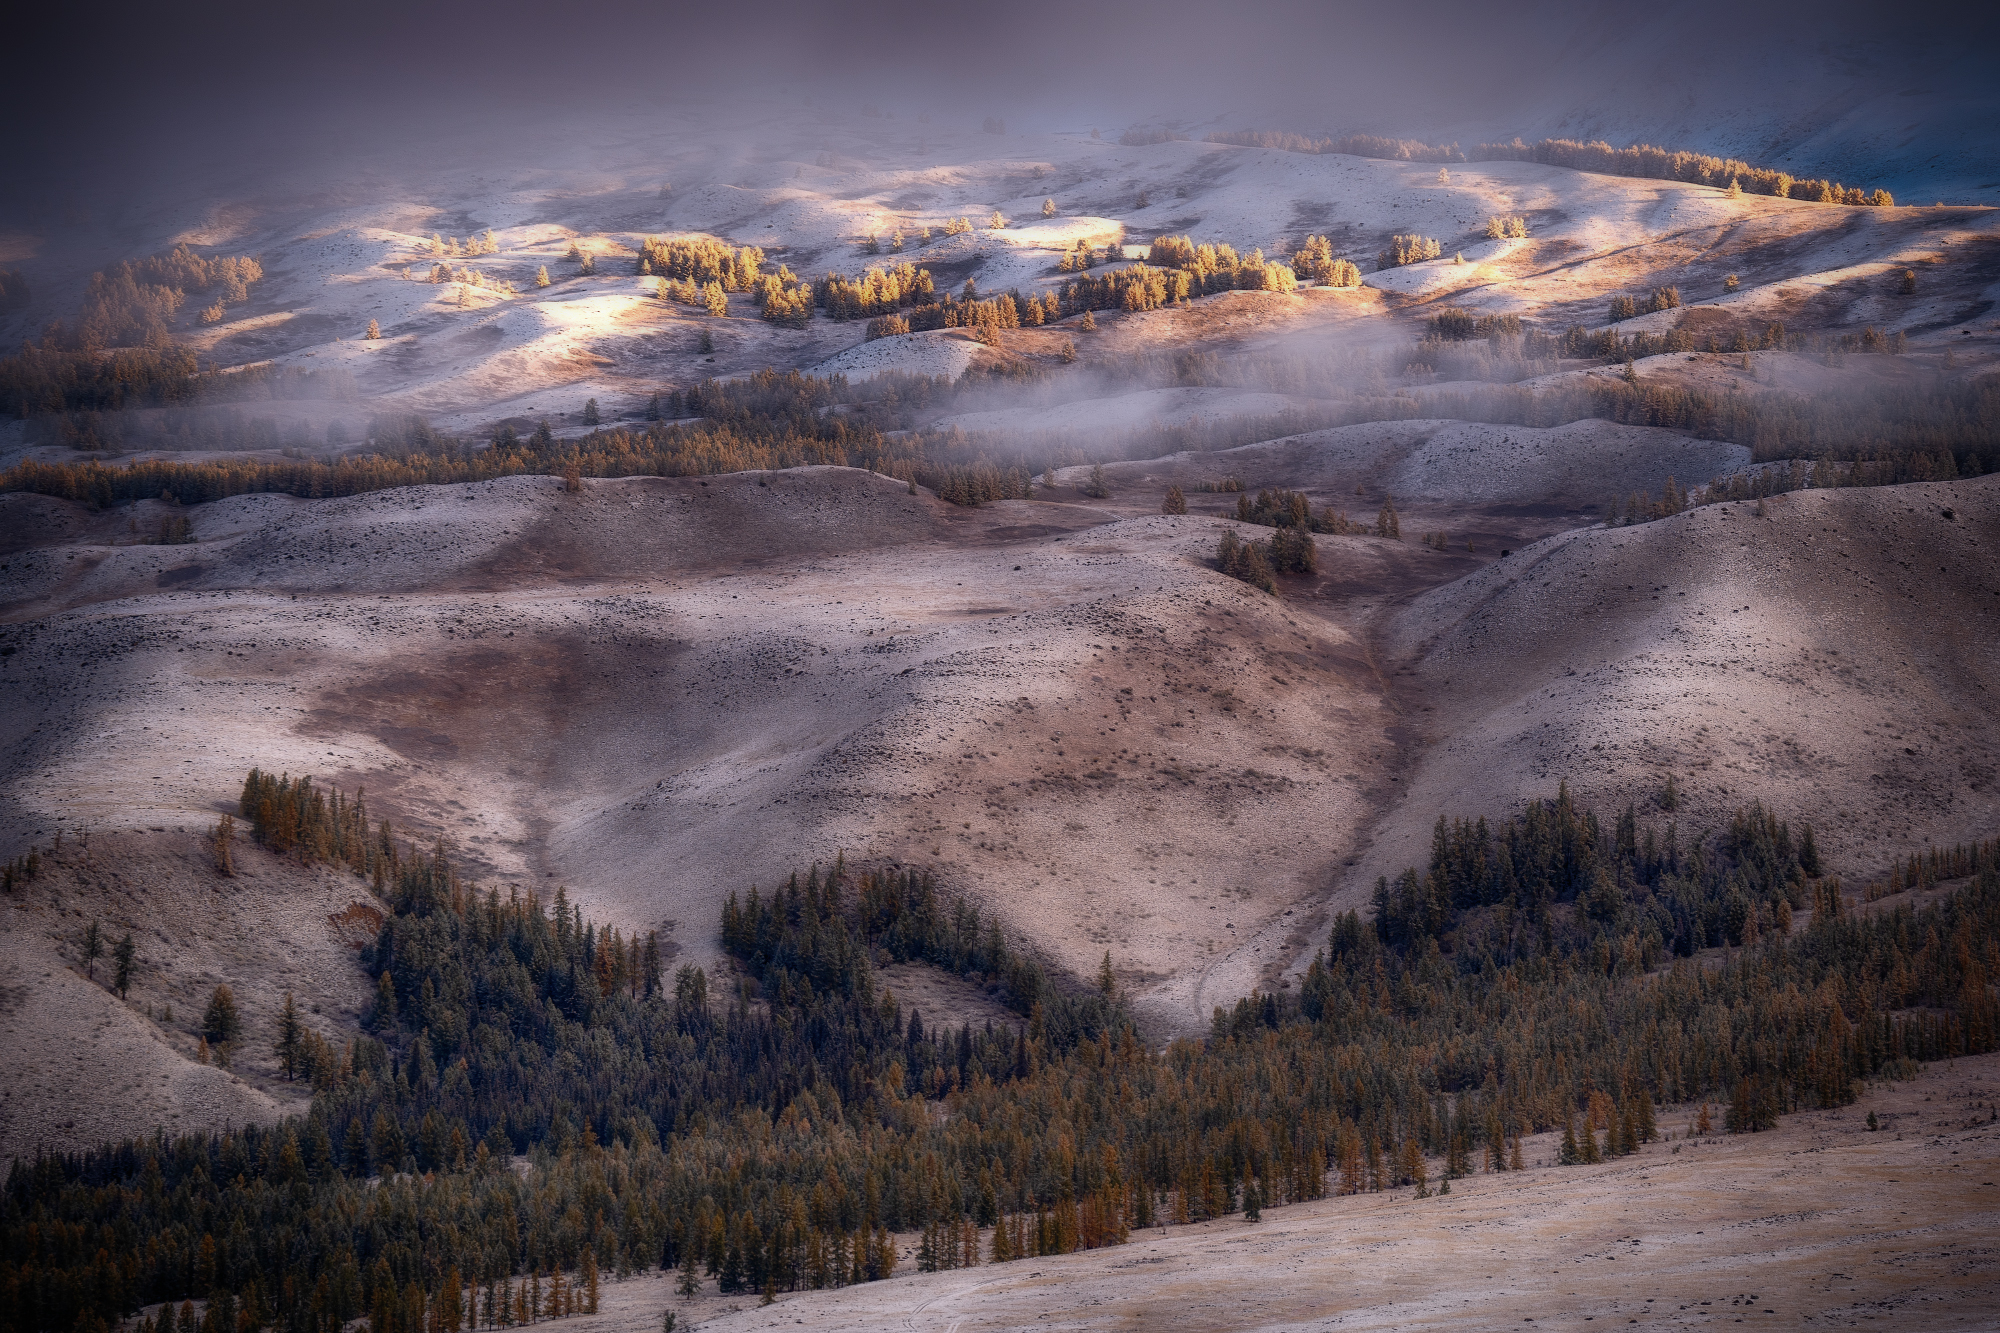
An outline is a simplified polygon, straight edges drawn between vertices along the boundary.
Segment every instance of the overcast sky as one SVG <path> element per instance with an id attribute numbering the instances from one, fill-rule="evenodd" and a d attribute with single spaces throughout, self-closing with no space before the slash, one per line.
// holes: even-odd
<path id="1" fill-rule="evenodd" d="M 31 180 L 53 171 L 119 171 L 137 154 L 154 163 L 187 154 L 264 153 L 294 140 L 318 145 L 391 133 L 449 136 L 479 118 L 549 123 L 637 100 L 802 93 L 921 110 L 1000 115 L 1026 130 L 1087 122 L 1114 127 L 1160 117 L 1320 132 L 1352 130 L 1415 136 L 1601 127 L 1607 137 L 1653 123 L 1685 136 L 1705 126 L 1782 136 L 1785 116 L 1839 117 L 1872 92 L 1918 97 L 1934 131 L 1954 116 L 1974 125 L 1994 108 L 1995 6 L 1911 6 L 1890 16 L 1882 5 L 1675 0 L 1639 7 L 1561 0 L 1347 4 L 1276 0 L 1220 5 L 1013 0 L 969 4 L 776 2 L 698 7 L 652 3 L 430 5 L 365 3 L 33 6 L 9 64 L 26 124 L 5 142 Z"/>

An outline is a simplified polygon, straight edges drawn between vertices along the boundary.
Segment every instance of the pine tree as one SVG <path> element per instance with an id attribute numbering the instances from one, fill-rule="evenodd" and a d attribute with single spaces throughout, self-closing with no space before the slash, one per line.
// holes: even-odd
<path id="1" fill-rule="evenodd" d="M 1041 210 L 1043 218 L 1051 218 L 1055 216 L 1057 212 L 1057 208 L 1054 199 L 1051 197 L 1045 199 Z"/>
<path id="2" fill-rule="evenodd" d="M 304 1026 L 298 1014 L 292 992 L 287 991 L 278 1021 L 277 1034 L 274 1046 L 284 1076 L 289 1082 L 295 1078 L 303 1048 Z"/>
<path id="3" fill-rule="evenodd" d="M 129 988 L 135 952 L 135 948 L 132 935 L 128 931 L 117 943 L 112 950 L 115 966 L 113 987 L 122 999 L 126 997 Z"/>
<path id="4" fill-rule="evenodd" d="M 596 398 L 587 399 L 582 411 L 582 418 L 583 424 L 594 427 L 602 423 L 598 404 Z"/>
<path id="5" fill-rule="evenodd" d="M 535 286 L 539 289 L 550 287 L 551 283 L 546 264 L 538 267 L 535 277 Z"/>
<path id="6" fill-rule="evenodd" d="M 1184 493 L 1178 485 L 1170 485 L 1162 506 L 1162 513 L 1168 515 L 1187 515 L 1188 508 Z"/>
<path id="7" fill-rule="evenodd" d="M 1079 326 L 1083 331 L 1095 331 L 1097 327 L 1093 310 L 1086 309 Z"/>
<path id="8" fill-rule="evenodd" d="M 376 1111 L 370 1134 L 370 1153 L 376 1169 L 383 1174 L 391 1174 L 399 1169 L 404 1153 L 404 1147 L 400 1128 L 385 1107 Z"/>
<path id="9" fill-rule="evenodd" d="M 696 1248 L 690 1244 L 684 1246 L 676 1290 L 684 1298 L 693 1296 L 699 1289 L 700 1281 L 697 1271 Z"/>
<path id="10" fill-rule="evenodd" d="M 381 335 L 378 320 L 371 318 L 368 325 L 364 336 L 366 340 L 379 340 Z"/>
<path id="11" fill-rule="evenodd" d="M 81 944 L 81 951 L 86 964 L 87 975 L 94 981 L 94 965 L 96 960 L 102 957 L 105 951 L 102 932 L 98 921 L 94 919 L 89 922 L 82 935 Z"/>
<path id="12" fill-rule="evenodd" d="M 360 1116 L 350 1119 L 343 1141 L 341 1165 L 348 1175 L 358 1178 L 365 1177 L 369 1168 L 367 1138 Z"/>
<path id="13" fill-rule="evenodd" d="M 1565 1166 L 1575 1165 L 1582 1161 L 1576 1136 L 1573 1118 L 1565 1122 L 1563 1138 L 1558 1154 L 1558 1164 Z"/>
<path id="14" fill-rule="evenodd" d="M 998 230 L 1006 227 L 1007 221 L 1001 212 L 996 208 L 990 216 L 988 224 L 990 229 Z"/>

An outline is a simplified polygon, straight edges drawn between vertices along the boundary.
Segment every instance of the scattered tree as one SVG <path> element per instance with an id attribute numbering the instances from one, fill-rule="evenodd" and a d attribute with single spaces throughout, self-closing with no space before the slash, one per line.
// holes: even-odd
<path id="1" fill-rule="evenodd" d="M 292 1081 L 296 1076 L 305 1047 L 304 1039 L 305 1033 L 304 1025 L 298 1014 L 292 992 L 287 991 L 282 1009 L 278 1018 L 274 1049 L 279 1061 L 280 1069 L 287 1081 Z"/>
<path id="2" fill-rule="evenodd" d="M 226 1047 L 234 1041 L 240 1029 L 241 1020 L 231 988 L 226 984 L 218 984 L 213 991 L 202 1021 L 202 1035 L 213 1047 Z"/>
<path id="3" fill-rule="evenodd" d="M 211 853 L 216 870 L 225 877 L 234 876 L 233 847 L 235 832 L 235 822 L 232 816 L 226 813 L 221 816 L 210 836 Z"/>
<path id="4" fill-rule="evenodd" d="M 98 921 L 94 919 L 88 923 L 81 936 L 81 952 L 86 964 L 87 975 L 94 981 L 94 964 L 105 952 L 102 932 Z"/>
<path id="5" fill-rule="evenodd" d="M 113 955 L 115 966 L 113 987 L 122 999 L 126 997 L 129 988 L 135 955 L 135 947 L 132 935 L 129 932 L 122 936 L 113 949 Z"/>
<path id="6" fill-rule="evenodd" d="M 1435 239 L 1416 235 L 1395 234 L 1392 238 L 1390 245 L 1378 255 L 1378 263 L 1385 268 L 1407 265 L 1436 259 L 1441 256 L 1441 243 Z"/>

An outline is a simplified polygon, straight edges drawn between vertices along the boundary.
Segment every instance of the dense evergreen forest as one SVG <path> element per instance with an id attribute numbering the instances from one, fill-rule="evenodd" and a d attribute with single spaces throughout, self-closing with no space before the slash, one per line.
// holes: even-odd
<path id="1" fill-rule="evenodd" d="M 1851 913 L 1812 836 L 1753 803 L 1712 835 L 1624 812 L 1605 822 L 1560 791 L 1508 821 L 1439 821 L 1428 866 L 1377 884 L 1371 915 L 1341 915 L 1299 986 L 1217 1008 L 1208 1037 L 1150 1051 L 1123 1008 L 1108 956 L 1094 986 L 1054 980 L 994 922 L 911 867 L 812 869 L 770 892 L 730 897 L 720 923 L 731 972 L 662 971 L 662 943 L 586 921 L 560 890 L 553 901 L 462 881 L 441 847 L 420 853 L 338 791 L 253 771 L 238 803 L 256 838 L 279 854 L 343 866 L 378 887 L 387 915 L 361 961 L 377 985 L 365 1032 L 326 1035 L 282 1021 L 266 1038 L 314 1085 L 312 1111 L 275 1127 L 82 1147 L 14 1163 L 0 1197 L 0 1329 L 93 1331 L 154 1303 L 208 1300 L 205 1316 L 167 1304 L 146 1333 L 328 1333 L 360 1315 L 379 1333 L 507 1325 L 591 1308 L 601 1275 L 678 1267 L 681 1287 L 765 1293 L 885 1278 L 897 1265 L 890 1232 L 920 1232 L 919 1267 L 950 1267 L 1119 1243 L 1133 1228 L 1413 1184 L 1421 1198 L 1434 1177 L 1521 1168 L 1521 1135 L 1560 1127 L 1564 1163 L 1630 1151 L 1660 1131 L 1656 1102 L 1726 1102 L 1725 1126 L 1752 1132 L 1794 1107 L 1846 1105 L 1862 1080 L 1909 1075 L 1915 1062 L 1992 1049 L 2000 1039 L 2000 880 L 1987 847 L 1930 859 L 1931 874 L 1977 867 L 1974 877 L 1932 905 Z M 928 1023 L 876 984 L 875 967 L 918 960 L 982 984 L 1023 1018 L 999 1027 Z"/>

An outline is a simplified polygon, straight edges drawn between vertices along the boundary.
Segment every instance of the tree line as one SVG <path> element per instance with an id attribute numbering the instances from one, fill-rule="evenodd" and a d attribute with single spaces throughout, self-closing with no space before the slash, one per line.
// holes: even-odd
<path id="1" fill-rule="evenodd" d="M 1528 161 L 1606 175 L 1669 180 L 1727 189 L 1734 182 L 1742 192 L 1852 206 L 1893 207 L 1893 198 L 1886 190 L 1849 187 L 1830 180 L 1796 177 L 1780 170 L 1758 167 L 1736 159 L 1638 144 L 1620 150 L 1605 142 L 1547 139 L 1530 144 L 1518 138 L 1510 142 L 1481 144 L 1464 153 L 1454 145 L 1431 145 L 1416 141 L 1361 135 L 1316 137 L 1280 131 L 1234 131 L 1209 133 L 1207 142 L 1316 154 L 1339 154 L 1391 160 L 1451 163 L 1512 160 Z"/>
<path id="2" fill-rule="evenodd" d="M 1003 473 L 1016 465 L 986 457 L 989 441 L 917 429 L 922 414 L 983 386 L 978 375 L 960 382 L 897 374 L 851 385 L 844 378 L 766 371 L 730 384 L 708 382 L 659 393 L 660 418 L 637 427 L 619 424 L 561 441 L 546 424 L 526 439 L 503 426 L 487 444 L 447 436 L 415 418 L 376 418 L 367 426 L 372 452 L 325 460 L 238 458 L 191 464 L 155 458 L 123 466 L 25 460 L 0 475 L 0 491 L 27 491 L 69 499 L 97 508 L 166 496 L 190 505 L 246 493 L 277 492 L 311 498 L 519 475 L 690 475 L 820 464 L 870 467 L 908 481 L 981 465 Z M 1500 385 L 1425 397 L 1357 397 L 1312 414 L 1148 430 L 1129 437 L 1125 452 L 1141 457 L 1181 449 L 1210 449 L 1330 426 L 1425 416 L 1546 428 L 1588 418 L 1662 427 L 1747 445 L 1758 463 L 1792 457 L 1816 460 L 1794 485 L 1879 485 L 1983 475 L 1996 461 L 1992 441 L 2000 436 L 2000 383 L 1938 379 L 1865 392 L 1830 392 L 1811 399 L 1735 394 L 1595 376 L 1557 388 Z M 1617 360 L 1695 345 L 1689 333 L 1621 335 L 1573 328 L 1558 336 L 1525 329 L 1517 338 L 1529 350 Z M 1466 332 L 1511 346 L 1510 325 L 1441 310 L 1411 355 L 1420 364 Z M 1022 318 L 1012 296 L 948 301 L 933 307 L 967 323 L 1014 328 Z M 1184 356 L 1132 370 L 1182 383 L 1232 382 L 1226 369 L 1205 356 Z M 1773 324 L 1758 342 L 1805 349 L 1807 342 Z M 1720 499 L 1773 482 L 1747 477 L 1710 490 Z M 837 414 L 818 410 L 837 402 L 849 410 Z"/>

